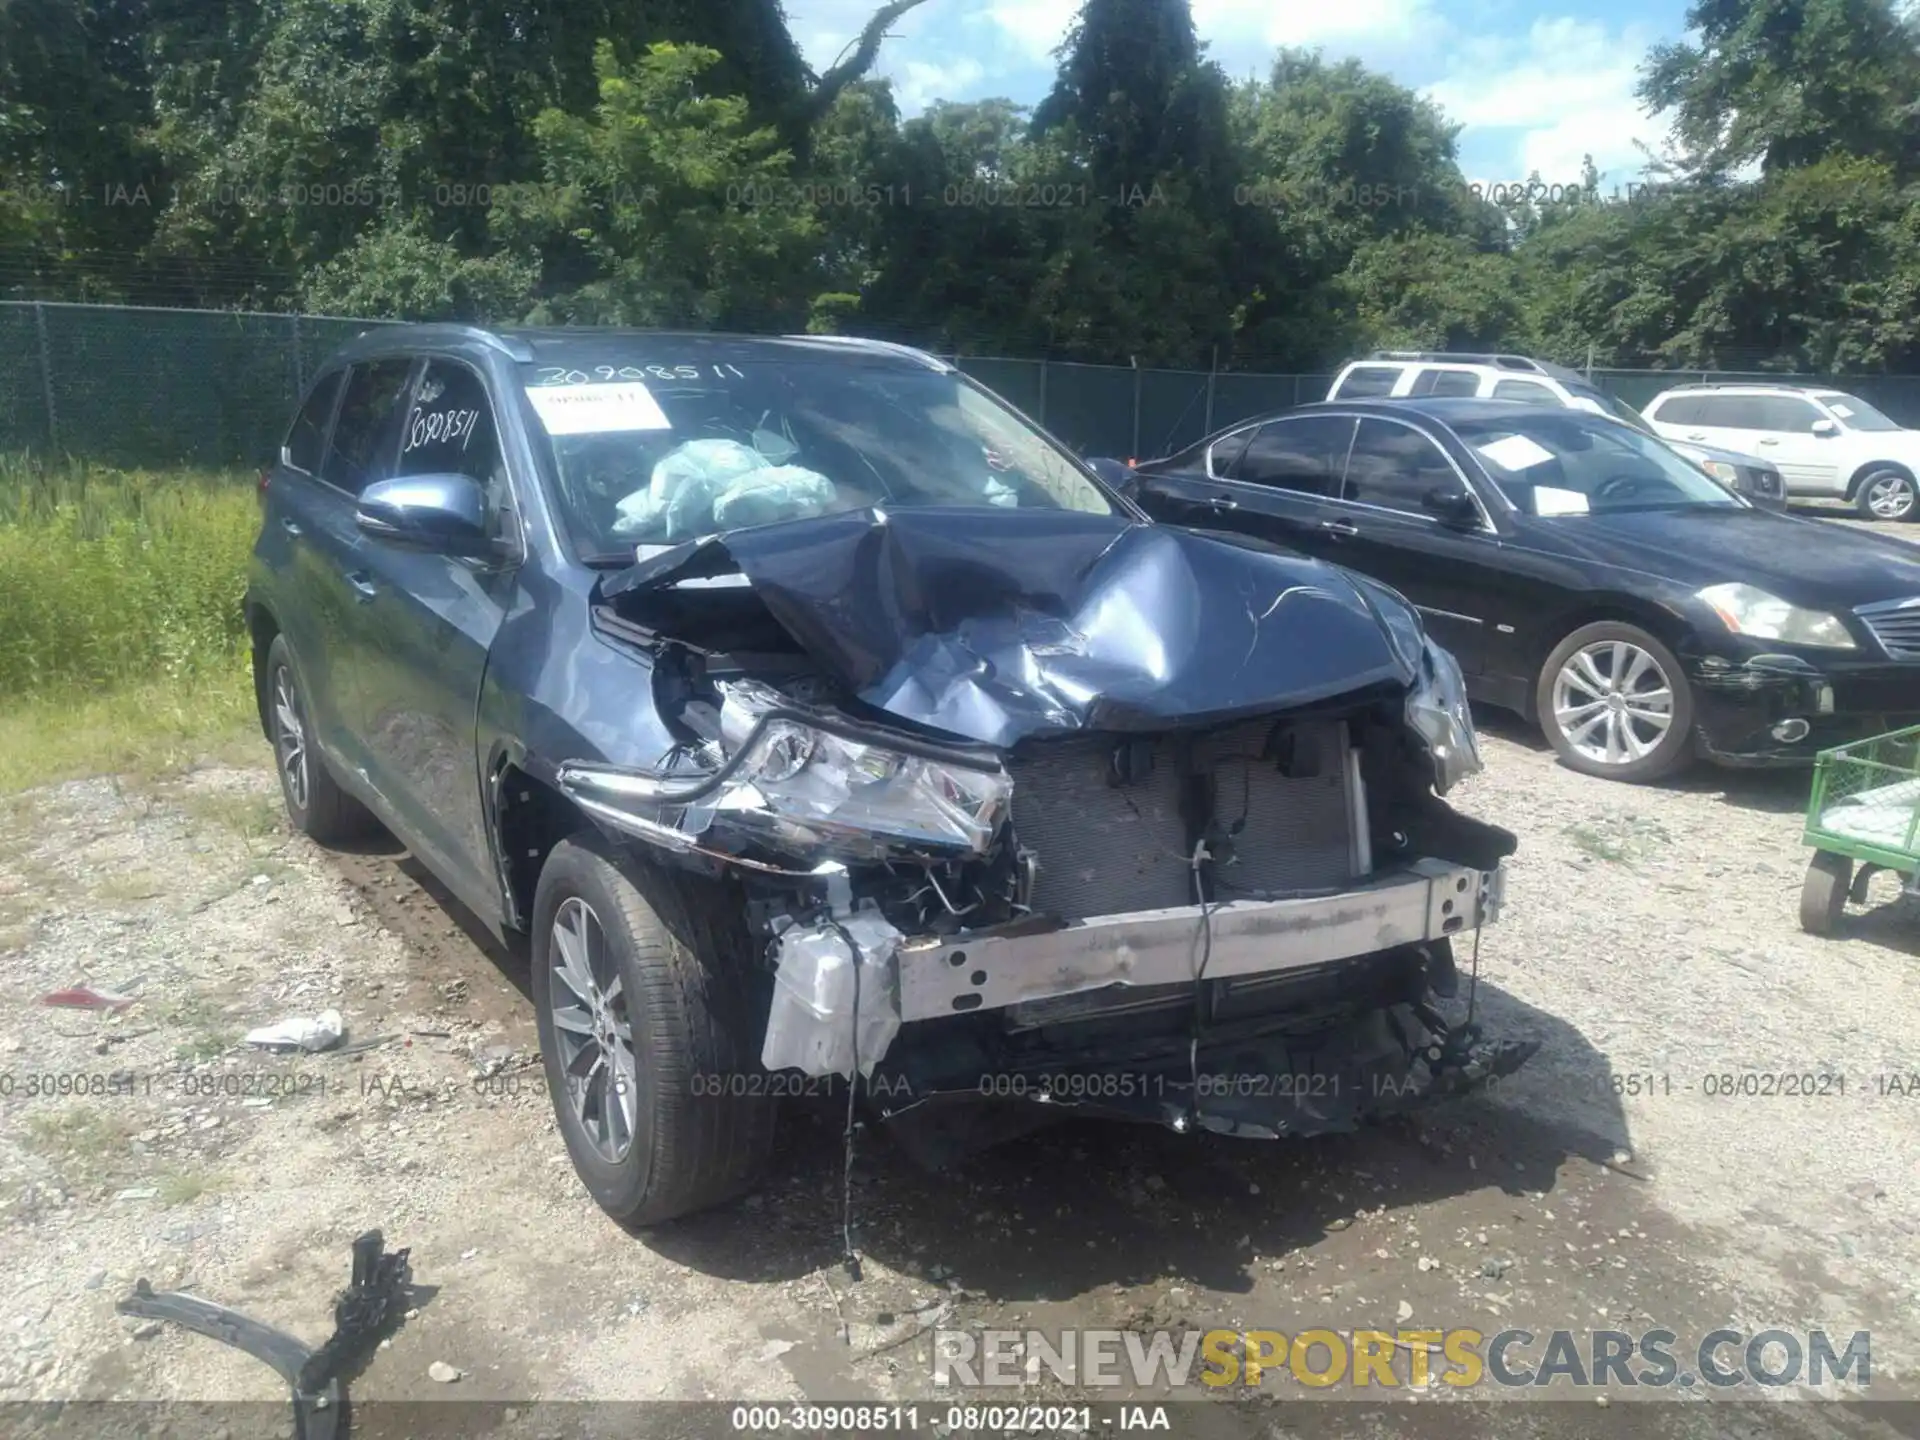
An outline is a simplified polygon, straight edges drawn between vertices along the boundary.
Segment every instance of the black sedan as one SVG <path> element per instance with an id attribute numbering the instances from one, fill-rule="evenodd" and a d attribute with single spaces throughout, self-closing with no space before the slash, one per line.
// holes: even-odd
<path id="1" fill-rule="evenodd" d="M 1819 748 L 1920 719 L 1920 555 L 1903 542 L 1757 509 L 1682 461 L 1661 442 L 1599 416 L 1475 398 L 1315 404 L 1234 426 L 1168 458 L 1136 466 L 1127 487 L 1151 514 L 1171 522 L 1244 533 L 1347 566 L 1400 589 L 1463 666 L 1471 696 L 1534 719 L 1567 765 L 1590 774 L 1638 782 L 1672 773 L 1698 754 L 1726 764 L 1765 765 L 1809 760 Z"/>

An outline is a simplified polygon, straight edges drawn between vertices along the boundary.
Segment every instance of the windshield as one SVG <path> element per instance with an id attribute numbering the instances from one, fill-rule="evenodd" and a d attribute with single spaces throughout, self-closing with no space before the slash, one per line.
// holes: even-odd
<path id="1" fill-rule="evenodd" d="M 1864 432 L 1892 431 L 1903 428 L 1869 404 L 1851 395 L 1840 393 L 1821 393 L 1815 397 L 1827 406 L 1838 419 L 1851 429 Z"/>
<path id="2" fill-rule="evenodd" d="M 1577 515 L 1706 505 L 1739 508 L 1742 502 L 1656 439 L 1628 427 L 1571 411 L 1541 412 L 1455 423 L 1454 430 L 1471 447 L 1503 493 L 1523 512 L 1543 516 Z"/>
<path id="3" fill-rule="evenodd" d="M 957 373 L 832 361 L 782 359 L 766 362 L 522 367 L 528 396 L 551 441 L 560 511 L 585 560 L 630 562 L 638 546 L 668 545 L 732 529 L 874 506 L 930 505 L 1060 509 L 1111 515 L 1116 507 L 1073 458 L 984 390 Z"/>

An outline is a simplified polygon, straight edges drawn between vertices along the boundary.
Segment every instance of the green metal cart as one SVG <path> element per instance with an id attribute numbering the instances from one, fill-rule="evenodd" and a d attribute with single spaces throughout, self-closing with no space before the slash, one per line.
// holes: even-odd
<path id="1" fill-rule="evenodd" d="M 1902 873 L 1911 891 L 1920 879 L 1920 726 L 1913 726 L 1821 752 L 1816 763 L 1803 840 L 1814 848 L 1801 894 L 1800 921 L 1806 932 L 1823 935 L 1834 930 L 1849 899 L 1857 903 L 1865 899 L 1867 883 L 1878 870 Z"/>

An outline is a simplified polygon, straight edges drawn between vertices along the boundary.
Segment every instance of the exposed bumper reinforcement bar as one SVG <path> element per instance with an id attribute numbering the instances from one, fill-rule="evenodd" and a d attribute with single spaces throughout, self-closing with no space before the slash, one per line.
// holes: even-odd
<path id="1" fill-rule="evenodd" d="M 899 952 L 902 1019 L 910 1023 L 1121 986 L 1152 986 L 1192 981 L 1205 960 L 1206 979 L 1219 979 L 1300 969 L 1471 930 L 1496 918 L 1504 895 L 1505 867 L 1484 871 L 1423 859 L 1333 895 L 1308 898 L 1223 903 L 1205 912 L 1197 906 L 1093 917 L 1057 928 L 1036 931 L 1030 921 L 964 935 L 910 938 Z"/>

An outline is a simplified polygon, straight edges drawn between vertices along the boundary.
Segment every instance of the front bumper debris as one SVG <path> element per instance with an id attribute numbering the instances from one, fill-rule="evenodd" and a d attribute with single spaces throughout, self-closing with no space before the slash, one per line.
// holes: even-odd
<path id="1" fill-rule="evenodd" d="M 1168 985 L 1204 979 L 1219 980 L 1296 970 L 1469 931 L 1496 918 L 1504 895 L 1505 867 L 1484 871 L 1422 859 L 1407 867 L 1331 895 L 1273 901 L 1242 901 L 1094 917 L 1041 930 L 1032 921 L 952 936 L 910 938 L 899 949 L 901 1019 L 910 1022 L 974 1013 L 1111 988 Z"/>

